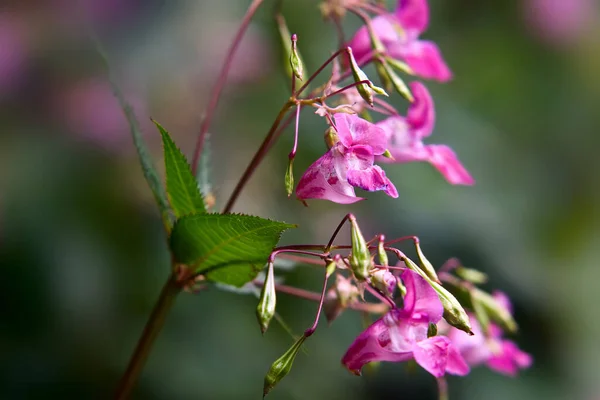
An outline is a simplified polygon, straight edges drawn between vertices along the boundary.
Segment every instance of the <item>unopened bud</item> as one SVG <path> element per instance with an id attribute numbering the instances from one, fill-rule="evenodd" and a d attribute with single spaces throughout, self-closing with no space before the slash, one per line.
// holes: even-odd
<path id="1" fill-rule="evenodd" d="M 293 34 L 291 37 L 291 45 L 290 64 L 293 73 L 296 78 L 303 81 L 303 72 L 304 70 L 302 61 L 298 53 L 297 46 L 297 35 Z"/>
<path id="2" fill-rule="evenodd" d="M 430 279 L 438 283 L 441 283 L 432 264 L 428 260 L 425 256 L 421 248 L 419 242 L 417 238 L 415 245 L 417 251 L 417 255 L 419 260 L 421 269 L 425 272 Z"/>
<path id="3" fill-rule="evenodd" d="M 400 71 L 409 75 L 414 75 L 414 71 L 411 69 L 409 65 L 401 61 L 391 57 L 386 57 L 385 60 L 387 64 Z"/>
<path id="4" fill-rule="evenodd" d="M 336 145 L 339 141 L 339 138 L 336 131 L 334 127 L 329 127 L 325 133 L 324 137 L 325 143 L 328 149 L 330 149 Z"/>
<path id="5" fill-rule="evenodd" d="M 352 252 L 349 258 L 350 265 L 355 277 L 359 281 L 365 281 L 368 277 L 373 264 L 373 260 L 370 253 L 367 243 L 362 234 L 354 216 L 350 215 L 349 219 L 351 223 L 351 234 Z"/>
<path id="6" fill-rule="evenodd" d="M 267 274 L 261 292 L 258 305 L 256 311 L 257 318 L 262 332 L 264 334 L 268 328 L 269 324 L 275 313 L 276 305 L 276 296 L 274 272 L 274 266 L 272 262 L 269 262 Z"/>
<path id="7" fill-rule="evenodd" d="M 380 265 L 387 267 L 389 264 L 387 253 L 384 248 L 384 243 L 385 239 L 384 235 L 380 235 L 379 239 L 378 248 L 378 256 Z"/>
<path id="8" fill-rule="evenodd" d="M 296 356 L 298 353 L 303 343 L 306 339 L 306 336 L 302 336 L 279 358 L 272 364 L 270 369 L 264 379 L 263 394 L 263 398 L 289 373 L 291 369 Z"/>
<path id="9" fill-rule="evenodd" d="M 335 272 L 337 268 L 337 264 L 336 261 L 331 260 L 326 266 L 326 275 L 328 279 L 334 272 Z"/>
<path id="10" fill-rule="evenodd" d="M 385 269 L 380 269 L 371 273 L 371 285 L 387 296 L 393 295 L 394 290 L 396 286 L 396 279 L 392 273 Z"/>
<path id="11" fill-rule="evenodd" d="M 384 69 L 388 79 L 390 81 L 391 85 L 397 92 L 408 100 L 412 103 L 414 99 L 410 90 L 406 84 L 395 72 L 386 62 L 382 63 L 382 68 Z"/>
<path id="12" fill-rule="evenodd" d="M 290 197 L 294 189 L 294 185 L 293 164 L 293 158 L 290 158 L 289 161 L 285 176 L 285 186 L 288 198 L 289 197 Z"/>
<path id="13" fill-rule="evenodd" d="M 474 269 L 467 268 L 460 266 L 455 269 L 455 273 L 461 278 L 466 281 L 470 282 L 474 284 L 485 284 L 488 280 L 488 276 L 484 273 Z"/>
<path id="14" fill-rule="evenodd" d="M 370 81 L 366 74 L 361 70 L 356 61 L 353 55 L 352 50 L 349 46 L 347 50 L 350 62 L 350 66 L 355 83 L 364 82 L 357 85 L 356 88 L 362 98 L 372 107 L 374 102 L 373 90 L 367 82 L 371 82 Z"/>
<path id="15" fill-rule="evenodd" d="M 479 303 L 485 313 L 490 319 L 499 324 L 505 329 L 510 332 L 515 332 L 519 329 L 511 314 L 510 310 L 498 301 L 491 295 L 474 287 L 471 291 L 471 299 L 475 308 L 475 303 Z"/>

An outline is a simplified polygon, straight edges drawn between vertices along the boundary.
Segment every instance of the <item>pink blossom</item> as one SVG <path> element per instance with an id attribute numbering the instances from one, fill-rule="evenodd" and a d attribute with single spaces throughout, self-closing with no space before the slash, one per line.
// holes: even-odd
<path id="1" fill-rule="evenodd" d="M 449 81 L 453 75 L 445 62 L 437 45 L 430 41 L 419 40 L 419 36 L 426 30 L 429 23 L 429 8 L 426 0 L 399 0 L 395 12 L 378 16 L 371 21 L 372 29 L 383 45 L 388 56 L 406 62 L 415 75 L 428 79 L 432 79 L 442 82 Z M 367 27 L 363 26 L 357 32 L 349 44 L 352 49 L 357 60 L 361 61 L 372 53 L 370 36 Z"/>
<path id="2" fill-rule="evenodd" d="M 469 315 L 474 336 L 469 336 L 456 329 L 448 326 L 448 336 L 470 366 L 476 366 L 484 363 L 491 369 L 497 372 L 510 376 L 516 376 L 519 370 L 530 367 L 533 361 L 531 355 L 520 350 L 514 342 L 503 338 L 503 332 L 501 328 L 495 324 L 489 323 L 487 336 L 483 331 L 481 327 L 474 315 Z M 494 296 L 499 303 L 504 306 L 510 311 L 513 311 L 507 296 L 500 292 L 495 292 Z"/>
<path id="3" fill-rule="evenodd" d="M 410 106 L 406 117 L 400 116 L 392 116 L 376 124 L 385 131 L 389 141 L 387 147 L 394 159 L 379 157 L 378 161 L 403 163 L 417 161 L 425 161 L 431 163 L 451 184 L 474 185 L 474 180 L 458 159 L 454 151 L 446 145 L 427 145 L 423 143 L 423 139 L 431 135 L 435 122 L 435 113 L 434 104 L 430 94 L 424 85 L 418 82 L 412 82 L 410 86 L 415 100 Z"/>
<path id="4" fill-rule="evenodd" d="M 386 176 L 381 167 L 374 165 L 374 156 L 383 154 L 386 149 L 386 136 L 384 131 L 375 125 L 354 115 L 344 114 L 335 114 L 334 119 L 339 141 L 333 145 L 329 151 L 309 167 L 300 180 L 296 189 L 296 194 L 299 200 L 312 199 L 323 199 L 342 204 L 350 204 L 364 199 L 355 195 L 354 186 L 369 191 L 377 191 L 382 190 L 391 197 L 395 198 L 399 196 L 394 185 Z"/>
<path id="5" fill-rule="evenodd" d="M 436 377 L 440 377 L 448 373 L 458 375 L 466 375 L 469 371 L 469 367 L 458 351 L 447 337 L 441 336 L 427 337 L 429 323 L 437 323 L 442 319 L 443 307 L 436 292 L 423 278 L 413 271 L 405 270 L 401 276 L 407 290 L 403 309 L 393 309 L 359 335 L 351 345 L 342 359 L 342 363 L 353 373 L 359 374 L 364 364 L 375 361 L 383 361 L 398 362 L 407 361 L 414 358 L 419 365 Z"/>

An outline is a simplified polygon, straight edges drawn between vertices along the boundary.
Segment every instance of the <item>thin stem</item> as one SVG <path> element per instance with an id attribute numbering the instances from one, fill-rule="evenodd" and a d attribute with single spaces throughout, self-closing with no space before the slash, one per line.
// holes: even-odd
<path id="1" fill-rule="evenodd" d="M 397 115 L 399 114 L 397 110 L 390 104 L 384 100 L 381 99 L 377 97 L 374 97 L 374 102 L 378 105 L 382 107 L 384 109 L 391 115 Z"/>
<path id="2" fill-rule="evenodd" d="M 438 379 L 437 377 L 438 391 L 438 399 L 441 400 L 449 400 L 448 386 L 447 381 L 445 377 L 439 377 Z"/>
<path id="3" fill-rule="evenodd" d="M 265 138 L 241 177 L 229 199 L 222 213 L 230 213 L 242 190 L 270 148 L 274 136 L 281 121 L 290 108 L 296 103 L 290 100 L 286 102 L 280 111 Z"/>
<path id="4" fill-rule="evenodd" d="M 299 121 L 301 108 L 301 104 L 300 101 L 297 105 L 296 113 L 295 130 L 293 149 L 292 150 L 288 157 L 290 158 L 288 159 L 294 159 L 297 151 L 298 138 L 299 126 Z"/>
<path id="5" fill-rule="evenodd" d="M 349 213 L 350 214 L 345 215 L 344 217 L 338 225 L 328 243 L 325 250 L 326 253 L 329 252 L 335 239 L 336 238 L 344 223 L 353 215 Z"/>
<path id="6" fill-rule="evenodd" d="M 316 260 L 305 257 L 295 255 L 291 254 L 282 254 L 278 257 L 282 258 L 299 263 L 309 264 L 312 265 L 317 265 L 323 268 L 323 264 L 322 260 Z"/>
<path id="7" fill-rule="evenodd" d="M 325 276 L 321 294 L 319 301 L 319 303 L 316 315 L 315 320 L 312 326 L 304 332 L 304 336 L 306 337 L 310 337 L 315 331 L 317 327 L 320 316 L 322 309 L 325 296 L 327 288 L 328 278 L 329 280 L 329 275 L 326 269 L 325 274 Z"/>
<path id="8" fill-rule="evenodd" d="M 117 390 L 115 398 L 119 400 L 128 398 L 141 372 L 148 357 L 153 344 L 157 337 L 173 304 L 176 297 L 182 290 L 182 286 L 177 282 L 173 276 L 170 276 L 164 286 L 151 314 L 140 338 L 126 370 L 122 377 Z"/>
<path id="9" fill-rule="evenodd" d="M 363 81 L 354 82 L 331 93 L 323 96 L 320 99 L 321 101 L 333 96 L 334 96 L 354 87 L 364 84 L 369 84 L 372 82 L 369 80 L 361 80 Z"/>
<path id="10" fill-rule="evenodd" d="M 393 300 L 388 297 L 383 295 L 378 291 L 372 287 L 368 284 L 365 287 L 370 293 L 381 301 L 383 302 L 387 302 L 392 308 L 396 306 Z"/>
<path id="11" fill-rule="evenodd" d="M 217 81 L 211 92 L 210 98 L 200 129 L 198 136 L 198 140 L 195 149 L 192 164 L 192 171 L 195 176 L 198 167 L 198 163 L 203 149 L 205 137 L 208 130 L 218 104 L 221 93 L 225 85 L 228 73 L 232 65 L 234 56 L 249 25 L 255 13 L 264 0 L 253 0 L 248 9 L 229 48 Z"/>

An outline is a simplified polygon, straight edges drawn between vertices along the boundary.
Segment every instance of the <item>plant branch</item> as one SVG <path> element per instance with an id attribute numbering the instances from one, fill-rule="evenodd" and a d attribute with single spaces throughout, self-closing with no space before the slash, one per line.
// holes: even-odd
<path id="1" fill-rule="evenodd" d="M 149 355 L 151 349 L 161 329 L 177 295 L 181 292 L 182 286 L 175 280 L 174 276 L 170 276 L 164 286 L 145 327 L 134 352 L 130 360 L 127 368 L 120 381 L 116 394 L 115 399 L 122 400 L 129 398 L 131 392 L 135 385 Z"/>

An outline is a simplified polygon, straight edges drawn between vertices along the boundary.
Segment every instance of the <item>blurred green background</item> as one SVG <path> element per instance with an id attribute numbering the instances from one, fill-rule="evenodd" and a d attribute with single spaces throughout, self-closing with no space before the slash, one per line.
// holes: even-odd
<path id="1" fill-rule="evenodd" d="M 516 341 L 536 359 L 533 367 L 514 380 L 477 367 L 467 378 L 450 378 L 451 399 L 597 399 L 600 394 L 599 296 L 600 218 L 600 171 L 597 154 L 600 146 L 600 15 L 595 0 L 431 1 L 432 23 L 425 37 L 437 41 L 456 77 L 448 84 L 427 83 L 437 103 L 438 122 L 430 142 L 451 144 L 478 183 L 473 187 L 452 187 L 429 164 L 389 165 L 385 169 L 401 194 L 395 201 L 380 193 L 367 194 L 368 200 L 350 207 L 313 201 L 308 208 L 284 195 L 283 178 L 293 134 L 290 128 L 254 177 L 234 210 L 301 224 L 300 228 L 283 236 L 284 243 L 325 242 L 344 213 L 356 213 L 366 237 L 382 231 L 388 237 L 417 234 L 429 258 L 438 266 L 449 257 L 459 257 L 465 265 L 486 271 L 492 277 L 490 287 L 505 290 L 514 300 L 521 331 Z M 89 43 L 76 2 L 69 0 L 2 2 L 0 8 L 0 248 L 2 319 L 0 326 L 0 398 L 110 398 L 169 270 L 169 256 L 159 217 L 139 167 L 126 122 L 109 89 L 99 57 Z M 158 164 L 162 163 L 160 138 L 147 117 L 152 116 L 168 129 L 187 155 L 191 155 L 202 112 L 225 50 L 249 1 L 86 0 L 96 26 L 107 47 L 120 84 L 135 107 Z M 254 316 L 256 298 L 212 289 L 180 296 L 155 347 L 134 396 L 140 399 L 259 399 L 264 376 L 273 360 L 288 348 L 292 339 L 277 324 L 262 338 Z M 217 205 L 222 206 L 289 92 L 281 69 L 279 42 L 272 19 L 273 1 L 266 1 L 243 43 L 211 131 L 212 176 Z M 297 359 L 291 374 L 270 394 L 270 399 L 436 399 L 435 380 L 422 370 L 409 371 L 404 364 L 384 364 L 374 373 L 358 378 L 341 368 L 340 357 L 361 329 L 360 316 L 348 311 L 328 328 L 324 322 Z M 299 35 L 299 45 L 309 69 L 314 71 L 336 46 L 335 29 L 321 20 L 317 0 L 285 1 L 284 10 L 290 29 Z M 300 125 L 300 157 L 295 163 L 297 176 L 323 152 L 324 122 L 305 109 Z M 278 311 L 298 334 L 310 325 L 317 305 L 280 295 Z M 317 290 L 321 279 L 317 271 L 301 266 L 285 273 L 286 282 Z M 360 24 L 351 15 L 344 26 L 349 37 Z M 403 111 L 407 104 L 396 95 L 391 100 Z"/>

